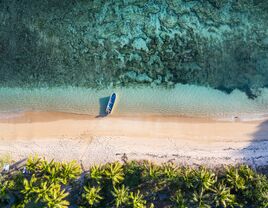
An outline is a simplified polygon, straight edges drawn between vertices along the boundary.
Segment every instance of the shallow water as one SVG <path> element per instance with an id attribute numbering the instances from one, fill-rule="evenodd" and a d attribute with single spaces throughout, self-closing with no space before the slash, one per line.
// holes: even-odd
<path id="1" fill-rule="evenodd" d="M 15 112 L 29 110 L 62 111 L 97 115 L 102 112 L 109 95 L 114 91 L 119 94 L 118 106 L 115 110 L 115 114 L 127 114 L 140 113 L 208 117 L 257 117 L 266 115 L 268 107 L 267 102 L 268 70 L 268 2 L 261 0 L 227 0 L 223 1 L 215 0 L 194 1 L 184 0 L 169 0 L 155 1 L 151 0 L 95 1 L 71 0 L 53 1 L 6 0 L 0 2 L 0 112 Z"/>
<path id="2" fill-rule="evenodd" d="M 9 112 L 15 113 L 19 111 L 56 111 L 95 115 L 104 115 L 104 110 L 108 100 L 109 95 L 114 91 L 118 95 L 113 113 L 115 115 L 131 115 L 136 114 L 149 115 L 163 115 L 201 117 L 209 117 L 231 119 L 237 116 L 242 120 L 255 119 L 268 115 L 268 89 L 262 89 L 259 96 L 255 100 L 250 99 L 242 92 L 238 90 L 234 90 L 230 95 L 214 89 L 205 87 L 199 87 L 192 85 L 181 85 L 177 84 L 175 88 L 167 89 L 159 87 L 157 88 L 144 87 L 130 88 L 115 88 L 99 90 L 92 89 L 68 87 L 69 88 L 47 88 L 33 89 L 9 88 L 0 88 L 0 95 L 1 99 L 0 106 L 2 116 Z"/>

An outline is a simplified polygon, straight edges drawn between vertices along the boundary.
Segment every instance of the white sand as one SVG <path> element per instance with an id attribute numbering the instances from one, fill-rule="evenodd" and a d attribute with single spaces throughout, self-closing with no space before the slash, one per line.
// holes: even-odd
<path id="1" fill-rule="evenodd" d="M 78 160 L 86 166 L 94 163 L 107 162 L 121 159 L 124 153 L 130 159 L 145 159 L 157 162 L 163 162 L 172 161 L 176 163 L 180 163 L 193 165 L 198 164 L 204 164 L 210 166 L 217 166 L 223 164 L 247 163 L 255 166 L 268 165 L 268 122 L 263 121 L 241 122 L 229 122 L 170 117 L 116 117 L 96 118 L 87 116 L 70 114 L 59 113 L 29 112 L 20 117 L 4 119 L 0 120 L 0 154 L 11 154 L 15 160 L 20 160 L 25 158 L 30 154 L 37 153 L 49 159 L 54 158 L 58 160 Z"/>

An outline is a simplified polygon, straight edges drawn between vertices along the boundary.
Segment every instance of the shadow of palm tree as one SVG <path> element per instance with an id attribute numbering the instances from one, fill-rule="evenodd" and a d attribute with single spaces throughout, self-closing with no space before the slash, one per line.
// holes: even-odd
<path id="1" fill-rule="evenodd" d="M 241 152 L 243 156 L 246 163 L 250 165 L 258 171 L 263 173 L 268 174 L 268 120 L 266 120 L 261 123 L 258 127 L 257 131 L 252 134 L 252 140 L 250 144 L 246 147 L 241 150 Z"/>

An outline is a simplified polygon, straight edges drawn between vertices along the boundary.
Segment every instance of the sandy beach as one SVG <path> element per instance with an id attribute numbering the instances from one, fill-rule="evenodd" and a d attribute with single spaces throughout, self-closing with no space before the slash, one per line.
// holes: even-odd
<path id="1" fill-rule="evenodd" d="M 141 160 L 145 159 L 157 162 L 165 162 L 172 161 L 176 163 L 195 165 L 204 164 L 210 166 L 217 166 L 223 164 L 229 164 L 246 163 L 255 166 L 268 165 L 268 122 L 264 120 L 243 122 L 239 121 L 215 121 L 207 119 L 183 118 L 178 117 L 142 116 L 119 116 L 99 117 L 63 113 L 49 112 L 28 112 L 16 117 L 6 118 L 0 120 L 0 155 L 9 154 L 16 160 L 21 160 L 25 158 L 30 154 L 36 153 L 47 158 L 54 158 L 58 160 L 78 160 L 85 166 L 97 163 L 107 162 L 117 160 L 121 160 L 123 155 L 130 160 L 135 159 Z"/>

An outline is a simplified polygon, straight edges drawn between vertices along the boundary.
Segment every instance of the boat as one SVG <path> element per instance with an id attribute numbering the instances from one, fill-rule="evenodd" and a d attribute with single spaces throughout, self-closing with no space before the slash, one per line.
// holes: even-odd
<path id="1" fill-rule="evenodd" d="M 116 93 L 112 93 L 112 94 L 109 99 L 106 109 L 106 113 L 109 114 L 112 112 L 116 99 Z"/>

